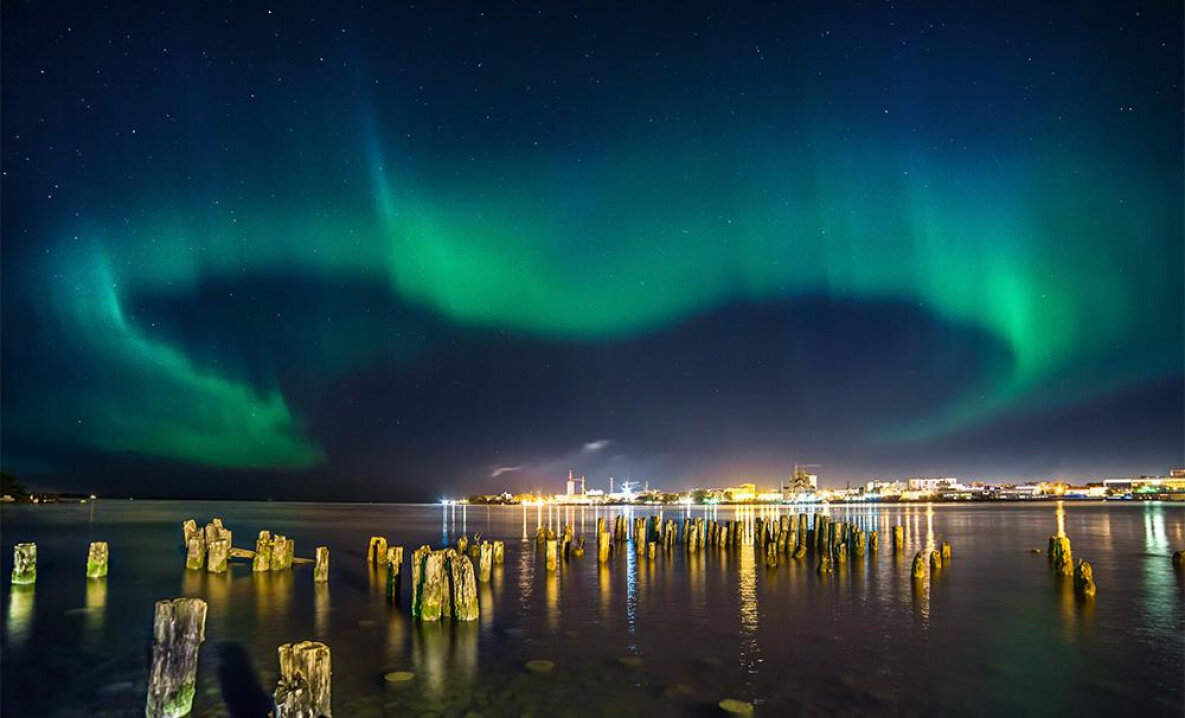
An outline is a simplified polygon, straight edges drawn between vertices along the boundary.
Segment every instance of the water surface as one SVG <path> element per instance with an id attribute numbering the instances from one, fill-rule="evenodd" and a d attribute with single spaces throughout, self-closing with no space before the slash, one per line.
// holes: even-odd
<path id="1" fill-rule="evenodd" d="M 547 508 L 221 502 L 94 501 L 85 505 L 6 506 L 2 509 L 3 641 L 0 705 L 5 716 L 143 715 L 154 601 L 179 596 L 201 596 L 210 604 L 194 715 L 260 715 L 276 682 L 276 646 L 301 639 L 325 641 L 332 649 L 335 715 L 714 715 L 722 697 L 752 701 L 760 714 L 1017 715 L 1151 714 L 1180 716 L 1185 708 L 1185 581 L 1170 563 L 1173 549 L 1185 548 L 1185 507 L 1155 503 L 829 507 L 832 517 L 881 528 L 882 550 L 820 578 L 812 556 L 767 569 L 751 546 L 687 554 L 679 547 L 650 561 L 624 546 L 605 567 L 597 564 L 593 531 L 604 510 L 570 508 L 549 517 L 552 524 L 570 523 L 589 537 L 590 551 L 549 575 L 522 532 L 549 521 Z M 385 602 L 383 572 L 364 565 L 368 537 L 376 533 L 410 549 L 426 542 L 436 546 L 473 532 L 507 541 L 506 562 L 480 590 L 481 619 L 473 624 L 420 625 L 409 618 L 407 580 L 398 606 Z M 248 562 L 235 562 L 227 576 L 185 571 L 180 536 L 184 518 L 203 524 L 216 515 L 235 533 L 235 546 L 251 548 L 260 528 L 296 538 L 297 555 L 311 557 L 317 544 L 331 548 L 330 584 L 314 585 L 311 567 L 253 575 Z M 1061 522 L 1077 556 L 1092 562 L 1099 593 L 1093 601 L 1076 600 L 1068 581 L 1054 577 L 1041 550 Z M 8 586 L 14 542 L 36 541 L 40 576 L 31 591 Z M 913 552 L 949 540 L 954 552 L 948 567 L 919 585 L 908 577 Z M 110 575 L 105 579 L 84 578 L 87 544 L 94 539 L 111 543 Z M 690 508 L 691 515 L 728 519 L 777 514 L 779 509 Z M 888 551 L 888 527 L 899 522 L 907 527 L 906 552 Z M 390 688 L 381 677 L 392 669 L 416 672 L 410 686 Z M 528 674 L 522 664 L 538 657 L 556 663 L 550 675 Z M 664 517 L 683 517 L 682 507 L 663 511 Z M 636 506 L 631 515 L 658 513 Z"/>

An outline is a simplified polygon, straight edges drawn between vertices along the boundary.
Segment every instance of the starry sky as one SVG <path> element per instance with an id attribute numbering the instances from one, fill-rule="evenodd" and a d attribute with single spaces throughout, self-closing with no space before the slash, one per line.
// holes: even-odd
<path id="1" fill-rule="evenodd" d="M 558 491 L 570 467 L 601 487 L 611 474 L 673 489 L 746 480 L 775 484 L 796 461 L 817 464 L 825 485 L 913 475 L 955 475 L 968 479 L 1086 478 L 1160 472 L 1185 461 L 1181 3 L 1043 3 L 1011 8 L 978 3 L 581 4 L 371 3 L 12 3 L 3 3 L 2 454 L 4 468 L 36 486 L 114 494 L 399 500 L 544 486 Z"/>

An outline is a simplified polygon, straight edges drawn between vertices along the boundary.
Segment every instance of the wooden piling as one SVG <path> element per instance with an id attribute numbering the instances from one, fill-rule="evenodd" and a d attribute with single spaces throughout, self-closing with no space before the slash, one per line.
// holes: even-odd
<path id="1" fill-rule="evenodd" d="M 831 556 L 826 552 L 821 552 L 819 555 L 819 560 L 816 571 L 821 575 L 833 572 L 833 568 Z"/>
<path id="2" fill-rule="evenodd" d="M 892 547 L 893 551 L 902 551 L 904 547 L 904 527 L 900 525 L 892 526 Z"/>
<path id="3" fill-rule="evenodd" d="M 294 555 L 294 541 L 284 536 L 278 534 L 273 536 L 269 566 L 271 571 L 283 570 L 291 568 Z"/>
<path id="4" fill-rule="evenodd" d="M 11 577 L 11 583 L 17 585 L 35 584 L 37 575 L 36 548 L 36 543 L 21 543 L 15 545 L 13 553 L 14 561 Z"/>
<path id="5" fill-rule="evenodd" d="M 940 550 L 941 556 L 944 561 L 950 559 L 951 555 L 951 548 L 949 542 L 943 541 L 940 545 Z"/>
<path id="6" fill-rule="evenodd" d="M 146 718 L 177 718 L 190 714 L 196 690 L 196 676 L 200 647 L 203 641 L 207 607 L 206 601 L 196 598 L 178 598 L 156 602 L 154 614 L 152 659 L 146 709 Z"/>
<path id="7" fill-rule="evenodd" d="M 462 535 L 457 539 L 456 546 L 457 552 L 465 556 L 468 552 L 468 540 L 466 536 Z"/>
<path id="8" fill-rule="evenodd" d="M 493 546 L 489 542 L 483 541 L 480 546 L 478 570 L 478 578 L 480 582 L 486 583 L 490 582 L 493 562 Z"/>
<path id="9" fill-rule="evenodd" d="M 376 536 L 372 536 L 369 541 L 367 553 L 367 563 L 371 565 L 380 565 L 385 559 L 387 554 L 388 544 L 386 537 Z"/>
<path id="10" fill-rule="evenodd" d="M 97 578 L 106 577 L 108 573 L 108 567 L 109 551 L 107 542 L 92 542 L 89 547 L 86 574 L 87 578 Z"/>
<path id="11" fill-rule="evenodd" d="M 601 531 L 598 535 L 598 563 L 605 563 L 608 561 L 611 547 L 611 537 L 608 531 Z"/>
<path id="12" fill-rule="evenodd" d="M 469 557 L 461 554 L 449 554 L 446 558 L 446 566 L 451 594 L 452 617 L 458 621 L 472 621 L 479 619 L 479 606 L 475 574 L 473 565 Z M 549 546 L 554 545 L 556 540 L 551 540 Z"/>
<path id="13" fill-rule="evenodd" d="M 331 655 L 329 647 L 325 643 L 310 641 L 284 644 L 278 647 L 279 669 L 279 682 L 273 694 L 275 709 L 275 718 L 315 718 L 332 717 L 331 674 Z"/>
<path id="14" fill-rule="evenodd" d="M 1055 573 L 1068 576 L 1073 574 L 1074 570 L 1070 540 L 1067 536 L 1051 536 L 1049 540 L 1049 556 Z"/>
<path id="15" fill-rule="evenodd" d="M 206 549 L 204 533 L 196 530 L 190 537 L 187 544 L 186 568 L 189 570 L 200 570 L 204 568 L 206 564 Z"/>
<path id="16" fill-rule="evenodd" d="M 545 551 L 545 564 L 547 572 L 554 572 L 557 567 L 557 541 L 553 539 L 546 542 Z"/>
<path id="17" fill-rule="evenodd" d="M 1074 570 L 1074 590 L 1077 595 L 1084 598 L 1089 598 L 1094 596 L 1096 592 L 1096 586 L 1093 577 L 1093 570 L 1091 564 L 1083 560 L 1079 560 Z"/>
<path id="18" fill-rule="evenodd" d="M 445 551 L 432 551 L 430 547 L 425 545 L 413 552 L 412 565 L 412 616 L 423 621 L 439 621 L 447 605 L 452 609 L 445 566 Z"/>
<path id="19" fill-rule="evenodd" d="M 255 547 L 255 552 L 252 558 L 252 572 L 261 572 L 270 570 L 271 552 L 271 548 L 272 538 L 269 531 L 265 530 L 261 530 L 258 535 Z"/>
<path id="20" fill-rule="evenodd" d="M 868 547 L 870 552 L 877 552 L 879 547 L 879 540 L 878 531 L 874 530 L 868 531 Z"/>
<path id="21" fill-rule="evenodd" d="M 329 549 L 324 546 L 316 547 L 315 554 L 315 561 L 313 582 L 317 583 L 323 583 L 328 582 L 329 562 Z"/>
<path id="22" fill-rule="evenodd" d="M 193 519 L 189 519 L 184 521 L 182 526 L 183 530 L 183 545 L 188 547 L 191 537 L 199 532 L 196 523 Z"/>
<path id="23" fill-rule="evenodd" d="M 404 550 L 402 546 L 389 546 L 387 550 L 386 562 L 387 566 L 386 595 L 388 599 L 393 601 L 398 597 L 401 581 L 401 568 Z"/>
<path id="24" fill-rule="evenodd" d="M 778 547 L 776 542 L 771 542 L 766 545 L 765 554 L 765 564 L 767 568 L 776 568 L 778 564 Z"/>
<path id="25" fill-rule="evenodd" d="M 931 550 L 929 554 L 929 562 L 932 573 L 942 568 L 942 560 L 940 552 L 936 550 Z"/>
<path id="26" fill-rule="evenodd" d="M 207 551 L 207 571 L 210 573 L 225 573 L 228 569 L 228 563 L 231 545 L 227 539 L 223 538 L 219 538 L 212 541 L 208 542 Z"/>
<path id="27" fill-rule="evenodd" d="M 493 543 L 493 561 L 494 565 L 503 565 L 504 561 L 504 542 L 500 540 L 495 540 Z"/>
<path id="28" fill-rule="evenodd" d="M 923 579 L 925 576 L 925 557 L 923 551 L 917 551 L 913 560 L 911 570 L 912 579 Z"/>

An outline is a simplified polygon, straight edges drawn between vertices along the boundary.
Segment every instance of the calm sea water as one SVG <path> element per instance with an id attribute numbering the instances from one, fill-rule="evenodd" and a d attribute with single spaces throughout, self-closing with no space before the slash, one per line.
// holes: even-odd
<path id="1" fill-rule="evenodd" d="M 718 700 L 732 697 L 754 702 L 758 714 L 1089 715 L 1181 715 L 1185 709 L 1185 578 L 1171 566 L 1171 552 L 1185 546 L 1185 507 L 1162 504 L 920 505 L 880 508 L 830 507 L 831 516 L 880 527 L 884 548 L 891 524 L 907 526 L 907 550 L 898 557 L 887 549 L 821 579 L 811 557 L 767 570 L 751 546 L 686 554 L 679 548 L 652 561 L 621 549 L 605 567 L 595 560 L 595 510 L 570 509 L 552 524 L 571 523 L 590 537 L 591 550 L 548 576 L 532 542 L 523 543 L 523 508 L 334 504 L 99 501 L 80 506 L 2 507 L 3 639 L 0 703 L 4 716 L 143 715 L 155 600 L 198 595 L 210 603 L 194 715 L 263 716 L 277 676 L 276 646 L 284 642 L 315 638 L 332 647 L 334 715 L 716 715 Z M 364 565 L 368 536 L 379 533 L 408 548 L 452 542 L 464 532 L 507 540 L 506 562 L 480 590 L 481 618 L 473 624 L 418 625 L 409 618 L 407 580 L 399 605 L 387 605 L 382 574 Z M 185 571 L 180 536 L 184 518 L 205 522 L 221 516 L 240 547 L 251 547 L 260 528 L 294 537 L 299 557 L 324 544 L 331 549 L 331 583 L 314 586 L 311 567 L 253 576 L 248 562 L 236 562 L 227 576 Z M 1076 601 L 1068 582 L 1052 577 L 1042 550 L 1061 520 L 1076 555 L 1092 562 L 1099 591 L 1093 602 Z M 916 587 L 908 575 L 913 552 L 944 539 L 953 544 L 952 562 L 937 576 Z M 37 542 L 40 574 L 34 590 L 14 592 L 8 584 L 14 542 Z M 92 539 L 111 543 L 110 577 L 85 579 L 86 549 Z M 384 672 L 412 670 L 417 679 L 400 689 L 384 684 Z M 530 658 L 555 661 L 551 674 L 530 674 L 522 666 Z M 531 507 L 524 516 L 529 534 L 548 512 Z M 726 506 L 710 516 L 730 520 L 736 513 Z"/>

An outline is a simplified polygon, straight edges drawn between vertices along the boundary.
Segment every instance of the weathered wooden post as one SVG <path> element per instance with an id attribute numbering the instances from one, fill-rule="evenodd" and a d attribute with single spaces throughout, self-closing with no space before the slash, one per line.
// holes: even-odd
<path id="1" fill-rule="evenodd" d="M 545 564 L 547 572 L 554 572 L 557 567 L 557 542 L 554 538 L 546 542 L 545 557 Z"/>
<path id="2" fill-rule="evenodd" d="M 647 554 L 648 560 L 654 560 L 656 557 L 658 542 L 656 541 L 651 541 L 647 543 Z"/>
<path id="3" fill-rule="evenodd" d="M 902 551 L 904 547 L 904 527 L 900 525 L 896 525 L 892 527 L 892 547 L 893 551 Z"/>
<path id="4" fill-rule="evenodd" d="M 196 598 L 178 598 L 156 602 L 154 615 L 152 662 L 146 709 L 146 718 L 176 718 L 190 714 L 196 690 L 196 676 L 200 646 L 203 641 L 207 607 L 206 601 Z"/>
<path id="5" fill-rule="evenodd" d="M 1173 553 L 1172 558 L 1173 566 L 1178 569 L 1185 568 L 1185 550 L 1178 550 Z"/>
<path id="6" fill-rule="evenodd" d="M 328 582 L 329 562 L 329 549 L 324 546 L 316 547 L 314 573 L 314 583 L 321 583 Z"/>
<path id="7" fill-rule="evenodd" d="M 206 547 L 204 533 L 195 530 L 188 539 L 187 548 L 186 568 L 190 570 L 200 570 L 204 568 L 206 564 Z"/>
<path id="8" fill-rule="evenodd" d="M 371 565 L 380 565 L 385 559 L 387 554 L 388 544 L 385 537 L 376 536 L 372 536 L 369 542 L 367 554 L 367 563 Z"/>
<path id="9" fill-rule="evenodd" d="M 273 695 L 275 706 L 275 718 L 316 718 L 332 716 L 331 685 L 331 656 L 329 647 L 325 643 L 310 641 L 279 645 L 278 652 L 280 672 L 278 684 Z"/>
<path id="10" fill-rule="evenodd" d="M 828 552 L 824 551 L 819 553 L 819 561 L 817 567 L 817 573 L 821 575 L 833 572 L 832 559 Z"/>
<path id="11" fill-rule="evenodd" d="M 571 550 L 572 557 L 579 558 L 583 557 L 585 551 L 584 546 L 585 537 L 581 536 L 576 539 L 576 543 Z"/>
<path id="12" fill-rule="evenodd" d="M 541 525 L 537 527 L 536 540 L 537 545 L 542 546 L 547 539 L 547 528 Z"/>
<path id="13" fill-rule="evenodd" d="M 941 557 L 944 561 L 950 559 L 951 555 L 951 548 L 949 542 L 943 541 L 940 545 L 940 549 Z"/>
<path id="14" fill-rule="evenodd" d="M 11 578 L 11 584 L 23 585 L 35 583 L 37 575 L 36 558 L 36 543 L 21 543 L 14 546 L 14 563 Z"/>
<path id="15" fill-rule="evenodd" d="M 879 540 L 878 531 L 872 529 L 868 534 L 868 543 L 869 551 L 873 552 L 877 552 L 879 547 Z"/>
<path id="16" fill-rule="evenodd" d="M 864 557 L 866 553 L 866 546 L 867 538 L 864 531 L 856 531 L 853 535 L 852 544 L 855 557 L 860 558 Z"/>
<path id="17" fill-rule="evenodd" d="M 218 538 L 208 542 L 207 565 L 207 571 L 210 573 L 225 573 L 228 569 L 228 562 L 231 545 L 229 540 L 225 538 Z"/>
<path id="18" fill-rule="evenodd" d="M 611 537 L 608 531 L 601 531 L 598 535 L 598 563 L 606 563 L 608 560 L 611 547 Z"/>
<path id="19" fill-rule="evenodd" d="M 913 560 L 911 570 L 912 579 L 923 579 L 925 576 L 925 559 L 923 551 L 917 551 Z"/>
<path id="20" fill-rule="evenodd" d="M 294 541 L 286 537 L 277 534 L 273 537 L 269 564 L 272 571 L 289 569 L 291 567 L 294 554 Z"/>
<path id="21" fill-rule="evenodd" d="M 929 561 L 932 574 L 936 571 L 942 568 L 942 560 L 940 552 L 935 550 L 931 550 L 929 556 Z"/>
<path id="22" fill-rule="evenodd" d="M 805 542 L 803 543 L 799 543 L 795 548 L 792 555 L 794 559 L 798 559 L 802 558 L 806 555 L 807 551 L 807 547 Z"/>
<path id="23" fill-rule="evenodd" d="M 183 522 L 183 545 L 188 547 L 190 539 L 193 535 L 199 533 L 196 523 L 192 518 Z"/>
<path id="24" fill-rule="evenodd" d="M 389 546 L 387 550 L 386 562 L 387 566 L 386 597 L 390 600 L 395 600 L 399 592 L 401 581 L 401 567 L 403 555 L 403 546 Z"/>
<path id="25" fill-rule="evenodd" d="M 1093 570 L 1091 564 L 1083 560 L 1079 560 L 1074 571 L 1074 590 L 1077 595 L 1085 598 L 1094 596 L 1096 592 L 1096 586 L 1093 577 Z"/>
<path id="26" fill-rule="evenodd" d="M 456 548 L 459 553 L 463 555 L 467 554 L 468 546 L 468 539 L 464 534 L 457 539 Z"/>
<path id="27" fill-rule="evenodd" d="M 493 560 L 493 547 L 489 542 L 483 541 L 480 547 L 478 570 L 478 580 L 484 583 L 489 582 L 491 577 Z"/>
<path id="28" fill-rule="evenodd" d="M 778 564 L 778 546 L 776 542 L 771 542 L 766 545 L 765 552 L 765 564 L 767 568 L 776 568 Z"/>
<path id="29" fill-rule="evenodd" d="M 504 561 L 504 542 L 500 540 L 495 540 L 493 543 L 493 561 L 494 565 L 503 565 Z"/>
<path id="30" fill-rule="evenodd" d="M 467 555 L 451 554 L 447 558 L 447 569 L 452 592 L 451 601 L 453 612 L 453 618 L 458 621 L 470 621 L 477 620 L 479 616 L 479 607 L 476 581 L 473 564 Z M 548 543 L 549 547 L 557 543 L 553 540 Z"/>
<path id="31" fill-rule="evenodd" d="M 834 545 L 834 558 L 836 563 L 846 563 L 848 556 L 848 544 L 842 541 Z"/>
<path id="32" fill-rule="evenodd" d="M 424 621 L 437 621 L 452 610 L 445 564 L 446 551 L 432 551 L 430 547 L 425 545 L 413 552 L 412 567 L 412 613 L 414 617 Z"/>
<path id="33" fill-rule="evenodd" d="M 1070 539 L 1065 536 L 1051 536 L 1049 540 L 1049 555 L 1055 572 L 1062 575 L 1072 575 L 1074 571 L 1074 566 L 1072 558 Z"/>
<path id="34" fill-rule="evenodd" d="M 252 571 L 257 572 L 270 571 L 272 547 L 272 538 L 269 531 L 265 530 L 261 530 L 257 537 L 254 554 L 252 558 Z"/>
<path id="35" fill-rule="evenodd" d="M 87 578 L 97 578 L 106 577 L 108 573 L 108 567 L 109 551 L 107 542 L 92 542 L 89 547 L 86 574 Z"/>

